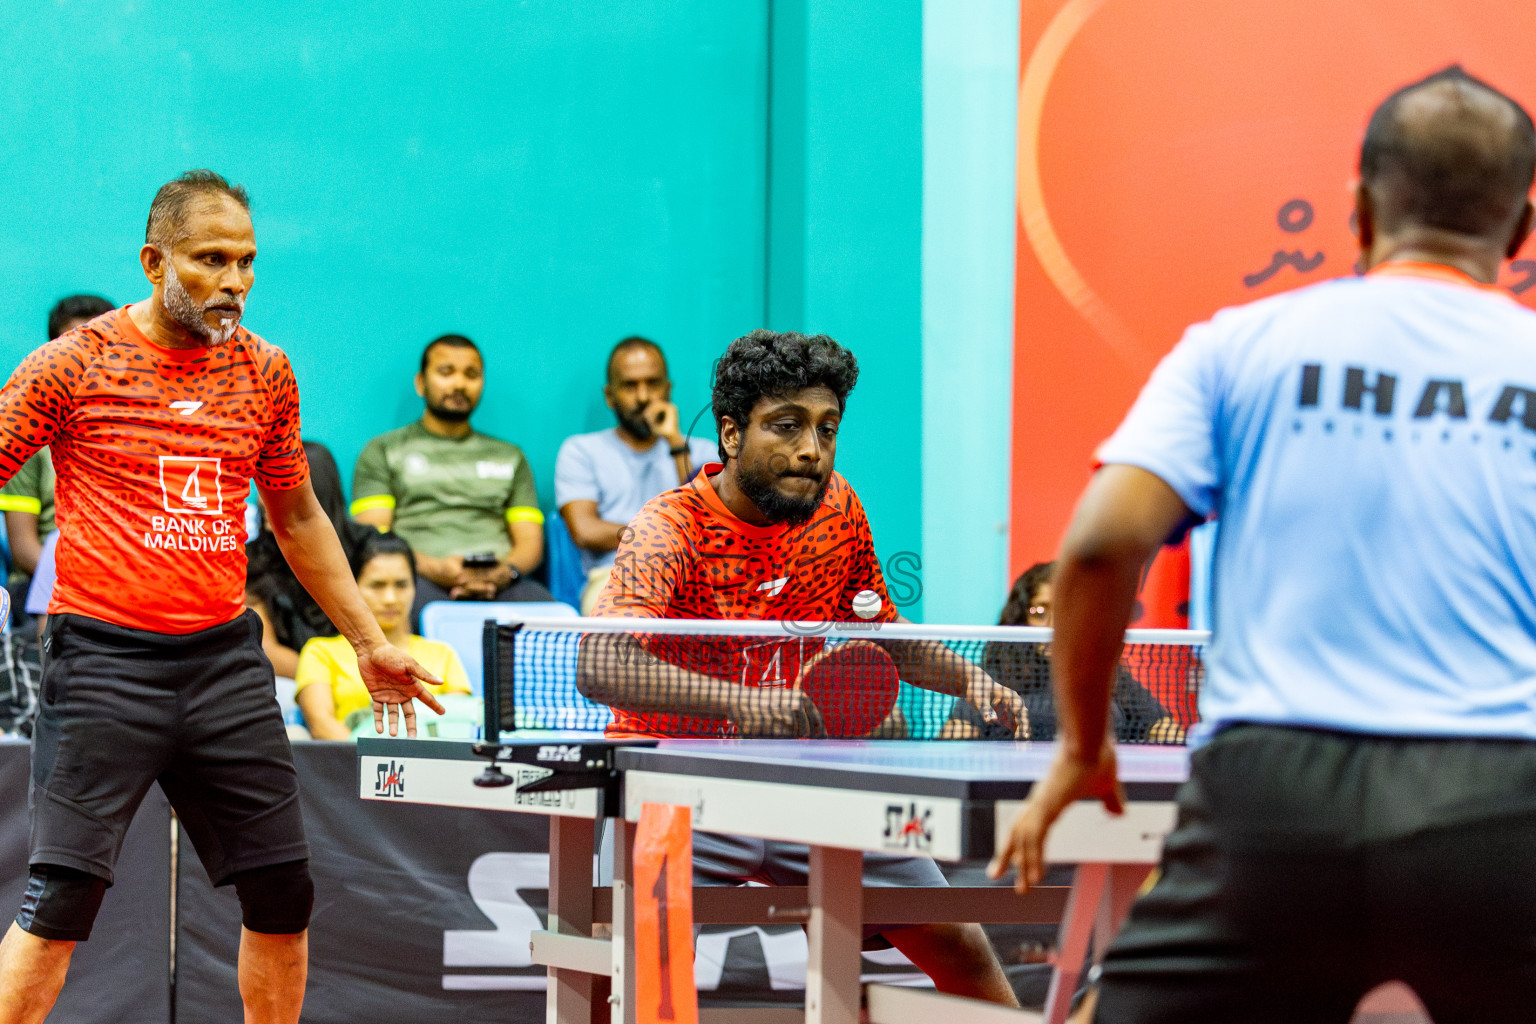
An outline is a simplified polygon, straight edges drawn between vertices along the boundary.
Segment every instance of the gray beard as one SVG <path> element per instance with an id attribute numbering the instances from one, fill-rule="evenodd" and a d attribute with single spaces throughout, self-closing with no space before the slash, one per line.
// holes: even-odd
<path id="1" fill-rule="evenodd" d="M 180 325 L 190 333 L 204 340 L 208 347 L 220 347 L 231 341 L 239 325 L 240 317 L 220 318 L 220 327 L 210 329 L 203 318 L 205 309 L 194 302 L 177 277 L 172 262 L 167 257 L 164 296 L 165 308 Z"/>

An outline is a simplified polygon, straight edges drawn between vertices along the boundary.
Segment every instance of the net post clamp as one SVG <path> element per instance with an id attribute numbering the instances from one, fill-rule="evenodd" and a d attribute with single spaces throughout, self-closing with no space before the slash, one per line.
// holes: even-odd
<path id="1" fill-rule="evenodd" d="M 624 746 L 655 745 L 655 741 L 630 741 L 616 742 L 609 740 L 547 741 L 536 740 L 516 743 L 476 742 L 471 749 L 475 755 L 489 759 L 491 763 L 484 772 L 474 780 L 477 786 L 490 787 L 513 785 L 517 780 L 501 771 L 500 764 L 511 764 L 546 769 L 550 774 L 516 785 L 519 792 L 543 792 L 610 787 L 616 785 L 619 775 L 616 759 L 617 750 Z"/>

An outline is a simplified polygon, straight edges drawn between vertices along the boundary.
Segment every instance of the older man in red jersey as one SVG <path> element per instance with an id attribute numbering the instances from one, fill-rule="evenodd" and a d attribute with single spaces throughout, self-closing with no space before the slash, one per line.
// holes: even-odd
<path id="1" fill-rule="evenodd" d="M 312 492 L 300 437 L 297 385 L 284 353 L 240 326 L 257 251 L 246 193 L 210 171 L 192 171 L 160 188 L 151 206 L 141 263 L 153 295 L 64 334 L 25 359 L 0 394 L 0 481 L 10 477 L 40 446 L 51 445 L 57 477 L 57 583 L 50 603 L 41 707 L 33 744 L 31 874 L 20 914 L 0 944 L 0 1024 L 35 1024 L 45 1018 L 59 994 L 76 941 L 87 939 L 131 818 L 152 782 L 160 782 L 215 885 L 234 884 L 243 908 L 238 980 L 248 1024 L 294 1024 L 300 1015 L 307 970 L 307 927 L 313 896 L 295 772 L 256 616 L 244 608 L 244 498 L 251 481 L 259 488 L 278 542 L 296 574 L 355 648 L 381 731 L 387 710 L 392 734 L 401 714 L 414 734 L 413 698 L 442 711 L 421 683 L 437 680 L 384 639 L 358 592 L 333 528 Z"/>

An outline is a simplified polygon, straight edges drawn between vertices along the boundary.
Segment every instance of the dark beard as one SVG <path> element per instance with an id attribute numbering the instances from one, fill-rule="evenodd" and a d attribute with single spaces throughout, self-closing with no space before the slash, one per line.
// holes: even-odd
<path id="1" fill-rule="evenodd" d="M 442 421 L 452 423 L 466 423 L 474 409 L 464 410 L 451 409 L 428 403 L 428 411 L 436 418 Z"/>
<path id="2" fill-rule="evenodd" d="M 737 471 L 737 483 L 743 493 L 767 519 L 775 523 L 783 522 L 793 526 L 803 525 L 811 519 L 820 507 L 830 483 L 830 473 L 813 494 L 805 497 L 794 497 L 783 494 L 774 487 L 778 476 L 768 469 L 750 469 L 743 463 Z"/>
<path id="3" fill-rule="evenodd" d="M 654 436 L 653 428 L 642 412 L 627 415 L 614 409 L 617 420 L 620 426 L 638 440 L 643 441 L 651 440 Z"/>

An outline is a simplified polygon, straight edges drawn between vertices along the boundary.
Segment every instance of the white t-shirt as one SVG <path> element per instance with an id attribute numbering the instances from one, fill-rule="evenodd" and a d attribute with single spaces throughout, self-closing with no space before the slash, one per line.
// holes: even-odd
<path id="1" fill-rule="evenodd" d="M 1396 262 L 1363 277 L 1329 282 L 1220 312 L 1210 322 L 1194 326 L 1157 368 L 1123 424 L 1098 452 L 1100 462 L 1140 466 L 1165 480 L 1194 512 L 1221 520 L 1214 558 L 1213 641 L 1208 656 L 1200 736 L 1239 721 L 1305 725 L 1381 734 L 1536 738 L 1536 313 L 1448 267 Z"/>
<path id="2" fill-rule="evenodd" d="M 562 444 L 556 459 L 555 486 L 557 510 L 572 501 L 587 500 L 598 502 L 598 516 L 609 523 L 628 523 L 652 497 L 679 486 L 676 464 L 666 441 L 658 437 L 648 450 L 638 453 L 620 438 L 615 427 L 605 430 L 568 437 Z M 691 437 L 687 439 L 693 471 L 697 472 L 704 464 L 720 461 L 715 438 Z M 580 552 L 584 571 L 614 563 L 615 551 L 598 556 L 584 550 Z"/>

